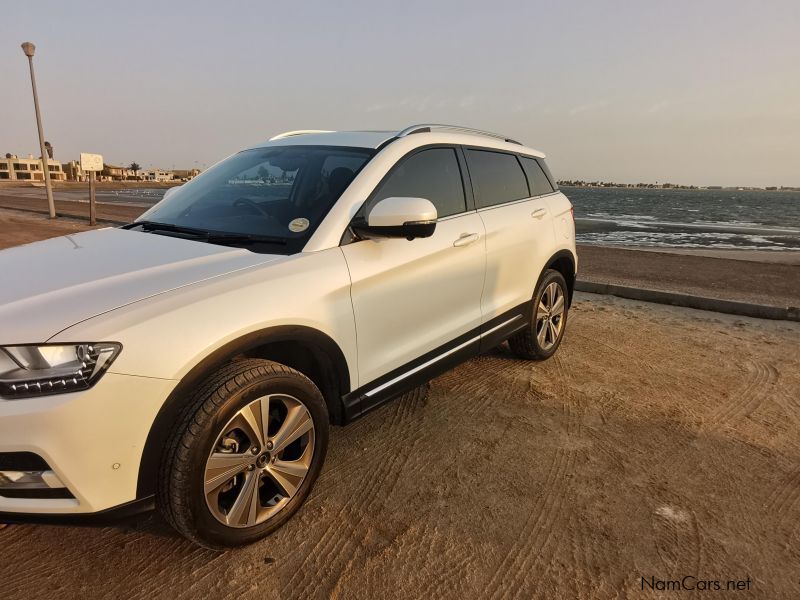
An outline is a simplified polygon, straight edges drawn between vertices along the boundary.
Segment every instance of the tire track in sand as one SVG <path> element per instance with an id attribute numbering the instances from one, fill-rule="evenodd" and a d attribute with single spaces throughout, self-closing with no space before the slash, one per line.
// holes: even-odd
<path id="1" fill-rule="evenodd" d="M 708 421 L 711 430 L 724 430 L 728 428 L 735 427 L 740 420 L 749 416 L 762 404 L 770 390 L 774 388 L 779 376 L 777 369 L 772 365 L 759 361 L 748 360 L 744 367 L 749 374 L 747 382 L 731 400 L 710 413 Z"/>
<path id="2" fill-rule="evenodd" d="M 553 452 L 543 487 L 544 493 L 535 503 L 525 522 L 521 524 L 516 539 L 495 570 L 485 589 L 487 596 L 493 600 L 500 600 L 514 595 L 524 583 L 526 577 L 543 557 L 543 552 L 555 534 L 554 527 L 564 510 L 562 499 L 568 490 L 570 483 L 568 476 L 572 471 L 577 453 L 576 449 L 568 444 L 558 446 Z M 581 415 L 577 407 L 570 400 L 563 403 L 565 422 L 565 434 L 568 439 L 578 435 L 581 428 Z M 561 357 L 557 355 L 550 360 L 557 375 L 549 380 L 558 382 L 559 392 L 557 396 L 561 398 L 570 398 L 569 394 L 563 393 L 569 373 L 564 369 Z"/>
<path id="3" fill-rule="evenodd" d="M 387 437 L 394 440 L 403 439 L 403 443 L 371 445 L 351 461 L 348 477 L 358 476 L 358 485 L 352 486 L 352 478 L 348 485 L 359 490 L 358 494 L 342 504 L 325 529 L 320 532 L 320 536 L 307 552 L 295 573 L 281 588 L 281 595 L 289 597 L 313 597 L 314 588 L 322 581 L 326 581 L 325 573 L 339 573 L 332 581 L 338 580 L 343 570 L 356 552 L 355 548 L 361 545 L 369 530 L 362 527 L 364 518 L 379 501 L 382 496 L 389 495 L 396 484 L 402 470 L 412 453 L 419 436 L 420 429 L 414 419 L 398 420 L 394 428 L 385 431 Z M 395 420 L 396 412 L 405 412 L 404 403 L 416 404 L 419 400 L 420 390 L 414 390 L 395 401 L 397 405 L 390 411 L 376 412 L 372 417 L 383 416 L 376 428 L 383 430 L 387 420 Z M 336 476 L 340 477 L 344 474 L 338 468 Z M 362 427 L 367 425 L 366 420 L 361 420 Z M 345 551 L 351 546 L 350 552 Z"/>

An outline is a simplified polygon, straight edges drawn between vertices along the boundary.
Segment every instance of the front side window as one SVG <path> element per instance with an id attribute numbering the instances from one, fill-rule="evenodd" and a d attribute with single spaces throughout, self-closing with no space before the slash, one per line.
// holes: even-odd
<path id="1" fill-rule="evenodd" d="M 466 152 L 470 175 L 475 193 L 477 208 L 483 208 L 529 197 L 528 184 L 524 173 L 516 156 L 499 152 L 467 149 Z"/>
<path id="2" fill-rule="evenodd" d="M 433 203 L 440 218 L 464 212 L 467 208 L 461 173 L 455 150 L 451 148 L 431 148 L 417 153 L 402 161 L 380 185 L 370 203 L 372 206 L 379 200 L 390 197 L 418 197 L 427 199 Z"/>
<path id="3" fill-rule="evenodd" d="M 277 252 L 282 252 L 277 246 L 288 246 L 288 253 L 299 251 L 358 172 L 375 153 L 372 149 L 300 145 L 258 148 L 241 152 L 223 161 L 180 187 L 137 220 L 195 230 L 217 233 L 248 235 L 274 239 Z"/>

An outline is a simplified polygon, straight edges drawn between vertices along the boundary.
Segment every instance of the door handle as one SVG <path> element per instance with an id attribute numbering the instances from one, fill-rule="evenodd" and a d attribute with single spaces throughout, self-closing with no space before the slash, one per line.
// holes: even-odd
<path id="1" fill-rule="evenodd" d="M 541 207 L 535 210 L 531 213 L 531 217 L 536 219 L 540 219 L 544 217 L 546 213 L 547 212 L 545 208 Z"/>
<path id="2" fill-rule="evenodd" d="M 479 239 L 479 233 L 462 233 L 453 243 L 453 247 L 462 247 L 467 246 L 475 242 Z"/>

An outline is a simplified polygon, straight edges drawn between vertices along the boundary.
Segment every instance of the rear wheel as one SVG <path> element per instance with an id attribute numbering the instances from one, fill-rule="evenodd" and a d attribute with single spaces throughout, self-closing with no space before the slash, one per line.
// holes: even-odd
<path id="1" fill-rule="evenodd" d="M 157 499 L 160 509 L 172 526 L 189 539 L 204 546 L 216 549 L 242 545 L 261 539 L 285 523 L 306 499 L 320 471 L 326 452 L 328 436 L 328 414 L 324 400 L 316 386 L 302 374 L 283 365 L 265 360 L 251 359 L 233 362 L 205 381 L 173 434 L 161 472 Z"/>
<path id="2" fill-rule="evenodd" d="M 545 360 L 554 354 L 560 345 L 565 330 L 568 312 L 568 291 L 565 279 L 557 270 L 546 270 L 534 295 L 531 310 L 530 326 L 513 335 L 509 340 L 509 345 L 512 351 L 519 357 L 532 360 Z"/>

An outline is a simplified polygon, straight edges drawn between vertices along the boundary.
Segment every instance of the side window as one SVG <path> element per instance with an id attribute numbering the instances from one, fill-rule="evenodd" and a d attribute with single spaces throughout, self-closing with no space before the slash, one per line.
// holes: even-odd
<path id="1" fill-rule="evenodd" d="M 467 149 L 466 152 L 470 175 L 475 193 L 477 207 L 482 208 L 522 199 L 530 196 L 525 175 L 516 156 L 499 152 Z"/>
<path id="2" fill-rule="evenodd" d="M 546 175 L 550 183 L 554 190 L 558 190 L 558 184 L 556 180 L 553 176 L 547 164 L 544 159 L 536 159 L 537 162 L 542 169 Z"/>
<path id="3" fill-rule="evenodd" d="M 464 212 L 466 208 L 466 201 L 460 169 L 455 151 L 451 148 L 434 148 L 421 151 L 402 161 L 379 187 L 370 204 L 388 197 L 421 197 L 429 200 L 435 205 L 439 218 Z"/>
<path id="4" fill-rule="evenodd" d="M 528 157 L 519 156 L 527 175 L 531 193 L 531 196 L 537 196 L 552 193 L 554 190 L 547 176 L 536 159 Z"/>

